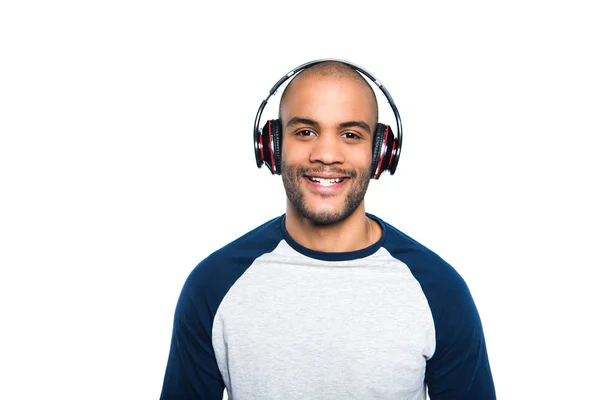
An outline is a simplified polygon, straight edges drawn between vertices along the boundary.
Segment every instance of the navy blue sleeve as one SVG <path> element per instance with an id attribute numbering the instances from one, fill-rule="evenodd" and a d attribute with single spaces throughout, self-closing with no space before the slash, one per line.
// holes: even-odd
<path id="1" fill-rule="evenodd" d="M 427 361 L 425 377 L 430 400 L 496 400 L 495 388 L 489 363 L 481 320 L 467 285 L 457 272 L 437 255 L 407 236 L 391 227 L 390 238 L 387 247 L 394 257 L 405 263 L 420 284 L 429 304 L 434 321 L 436 341 L 434 355 Z"/>
<path id="2" fill-rule="evenodd" d="M 210 305 L 202 299 L 207 298 L 202 283 L 201 263 L 187 279 L 179 298 L 176 309 L 170 351 L 160 400 L 186 400 L 190 399 L 207 400 L 223 400 L 224 383 L 219 371 L 212 344 L 212 314 Z"/>
<path id="3" fill-rule="evenodd" d="M 427 363 L 425 378 L 431 400 L 449 400 L 453 399 L 472 400 L 496 400 L 495 390 L 488 358 L 483 330 L 478 312 L 467 286 L 457 273 L 452 270 L 447 272 L 451 283 L 443 288 L 433 285 L 428 288 L 429 293 L 428 297 L 433 315 L 436 335 L 436 347 L 434 355 Z"/>

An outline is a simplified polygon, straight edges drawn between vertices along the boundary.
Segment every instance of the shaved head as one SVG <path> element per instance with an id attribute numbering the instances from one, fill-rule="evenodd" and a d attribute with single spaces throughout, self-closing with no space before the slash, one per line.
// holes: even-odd
<path id="1" fill-rule="evenodd" d="M 353 68 L 346 64 L 336 61 L 327 61 L 319 63 L 305 69 L 296 75 L 286 87 L 282 95 L 279 106 L 279 117 L 281 120 L 281 110 L 287 98 L 294 92 L 294 88 L 300 85 L 308 79 L 305 78 L 322 77 L 332 77 L 342 79 L 351 79 L 364 85 L 368 90 L 368 94 L 372 99 L 371 106 L 371 110 L 373 117 L 373 130 L 378 120 L 378 109 L 376 96 L 372 88 L 362 75 Z"/>

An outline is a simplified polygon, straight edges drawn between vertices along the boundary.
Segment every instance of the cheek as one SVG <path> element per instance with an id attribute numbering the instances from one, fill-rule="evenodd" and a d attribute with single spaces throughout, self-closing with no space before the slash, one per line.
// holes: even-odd
<path id="1" fill-rule="evenodd" d="M 282 160 L 288 160 L 294 157 L 294 154 L 298 152 L 296 152 L 292 151 L 293 145 L 292 147 L 289 139 L 286 140 L 282 139 L 281 148 L 281 154 Z"/>
<path id="2" fill-rule="evenodd" d="M 306 160 L 310 158 L 310 150 L 309 146 L 303 146 L 297 143 L 295 144 L 290 142 L 294 139 L 291 139 L 286 142 L 285 139 L 282 143 L 281 148 L 281 159 L 289 164 L 302 164 L 306 163 Z"/>
<path id="3" fill-rule="evenodd" d="M 358 168 L 363 169 L 371 168 L 372 156 L 372 149 L 371 144 L 364 146 L 360 146 L 360 148 L 356 148 L 351 151 L 347 160 L 351 160 L 353 165 L 354 165 Z"/>

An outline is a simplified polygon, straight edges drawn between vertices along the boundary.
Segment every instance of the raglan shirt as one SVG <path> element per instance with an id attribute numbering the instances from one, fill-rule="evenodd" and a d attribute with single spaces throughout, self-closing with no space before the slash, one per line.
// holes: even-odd
<path id="1" fill-rule="evenodd" d="M 356 399 L 425 400 L 427 391 L 431 400 L 496 399 L 480 318 L 466 284 L 456 271 L 433 252 L 375 216 L 368 215 L 382 226 L 383 234 L 379 241 L 362 250 L 342 253 L 328 253 L 311 250 L 294 241 L 285 229 L 285 215 L 269 221 L 207 257 L 192 271 L 184 285 L 176 308 L 171 347 L 161 396 L 163 400 L 185 399 L 222 400 L 225 387 L 230 400 Z"/>

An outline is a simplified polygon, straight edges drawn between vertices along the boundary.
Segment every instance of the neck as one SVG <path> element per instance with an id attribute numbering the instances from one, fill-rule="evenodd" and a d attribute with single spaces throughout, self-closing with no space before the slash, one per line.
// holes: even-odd
<path id="1" fill-rule="evenodd" d="M 286 230 L 294 240 L 303 246 L 313 250 L 325 252 L 346 252 L 359 250 L 369 246 L 378 240 L 381 235 L 381 229 L 376 222 L 371 220 L 366 216 L 365 211 L 364 202 L 349 216 L 345 219 L 336 223 L 325 225 L 318 225 L 300 215 L 293 205 L 288 202 L 286 210 Z"/>

